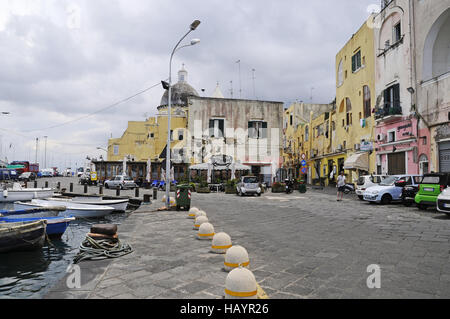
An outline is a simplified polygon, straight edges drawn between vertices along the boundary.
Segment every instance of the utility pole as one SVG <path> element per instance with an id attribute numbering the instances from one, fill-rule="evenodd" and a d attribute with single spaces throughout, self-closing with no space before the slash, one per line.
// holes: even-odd
<path id="1" fill-rule="evenodd" d="M 230 81 L 230 90 L 231 100 L 233 97 L 233 81 Z"/>
<path id="2" fill-rule="evenodd" d="M 45 144 L 44 159 L 44 168 L 47 168 L 46 156 L 47 148 L 47 136 L 44 136 L 45 140 Z"/>
<path id="3" fill-rule="evenodd" d="M 239 98 L 241 99 L 242 97 L 241 92 L 242 94 L 241 83 L 241 73 L 240 62 L 241 62 L 239 58 L 239 60 L 235 62 L 238 64 L 239 72 Z"/>
<path id="4" fill-rule="evenodd" d="M 38 163 L 38 144 L 39 138 L 36 138 L 36 142 L 35 157 L 35 163 Z"/>
<path id="5" fill-rule="evenodd" d="M 255 99 L 257 99 L 255 91 L 255 70 L 253 67 L 252 71 L 252 75 L 253 87 L 253 94 Z"/>

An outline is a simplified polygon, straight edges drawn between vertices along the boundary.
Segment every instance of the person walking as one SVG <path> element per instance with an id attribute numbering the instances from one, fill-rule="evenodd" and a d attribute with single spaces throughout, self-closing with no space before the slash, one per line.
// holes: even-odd
<path id="1" fill-rule="evenodd" d="M 336 187 L 338 188 L 337 195 L 337 201 L 341 201 L 343 200 L 343 196 L 346 183 L 346 178 L 344 174 L 344 171 L 341 171 L 341 173 L 337 178 L 337 183 Z"/>

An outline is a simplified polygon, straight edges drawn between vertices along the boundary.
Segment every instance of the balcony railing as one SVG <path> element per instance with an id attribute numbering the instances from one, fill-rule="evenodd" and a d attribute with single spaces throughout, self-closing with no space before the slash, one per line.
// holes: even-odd
<path id="1" fill-rule="evenodd" d="M 402 115 L 402 109 L 400 105 L 400 103 L 387 103 L 376 109 L 375 110 L 375 118 L 376 120 L 380 120 L 388 116 L 397 115 Z"/>

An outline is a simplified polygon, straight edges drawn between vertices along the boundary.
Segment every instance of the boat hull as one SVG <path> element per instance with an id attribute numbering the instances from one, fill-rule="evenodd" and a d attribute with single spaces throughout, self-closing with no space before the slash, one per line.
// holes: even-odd
<path id="1" fill-rule="evenodd" d="M 68 218 L 64 217 L 30 217 L 18 218 L 0 217 L 0 223 L 28 222 L 33 222 L 43 220 L 47 222 L 46 232 L 49 237 L 54 238 L 60 238 L 64 233 L 69 225 L 71 221 L 76 219 L 72 217 Z"/>
<path id="2" fill-rule="evenodd" d="M 21 202 L 20 204 L 16 203 L 14 204 L 15 209 L 22 209 L 26 207 L 29 208 L 47 207 L 62 206 L 66 207 L 66 210 L 62 212 L 59 212 L 58 216 L 63 217 L 68 217 L 72 216 L 76 218 L 100 218 L 105 216 L 111 213 L 115 208 L 108 206 L 103 206 L 89 205 L 73 203 L 62 201 L 50 201 L 37 199 L 33 199 L 30 203 Z"/>
<path id="3" fill-rule="evenodd" d="M 14 251 L 33 250 L 41 248 L 44 244 L 46 231 L 46 221 L 44 220 L 33 222 L 21 222 L 0 224 L 0 251 L 1 253 Z"/>
<path id="4" fill-rule="evenodd" d="M 61 210 L 49 210 L 45 209 L 40 211 L 39 208 L 31 208 L 27 205 L 22 205 L 22 202 L 14 202 L 14 211 L 0 211 L 0 215 L 12 219 L 32 218 L 45 217 L 57 217 Z"/>

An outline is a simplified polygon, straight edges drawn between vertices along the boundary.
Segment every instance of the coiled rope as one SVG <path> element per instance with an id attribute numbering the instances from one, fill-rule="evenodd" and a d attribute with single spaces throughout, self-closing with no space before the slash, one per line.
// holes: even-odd
<path id="1" fill-rule="evenodd" d="M 86 260 L 99 260 L 109 258 L 117 258 L 128 254 L 134 251 L 129 244 L 123 243 L 118 239 L 115 240 L 105 239 L 96 240 L 89 236 L 86 236 L 85 240 L 80 244 L 80 250 L 78 254 L 74 257 L 73 262 L 75 264 L 81 261 Z"/>

